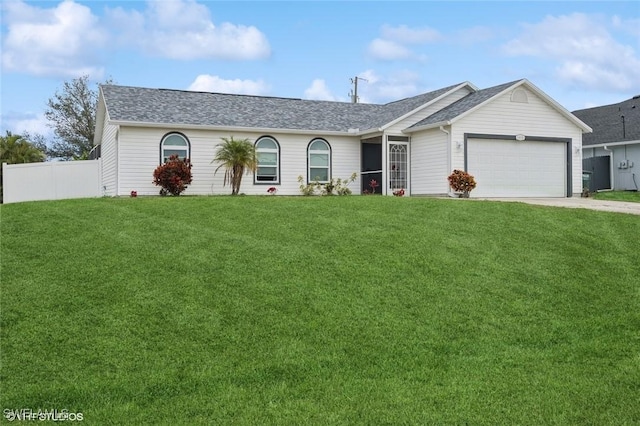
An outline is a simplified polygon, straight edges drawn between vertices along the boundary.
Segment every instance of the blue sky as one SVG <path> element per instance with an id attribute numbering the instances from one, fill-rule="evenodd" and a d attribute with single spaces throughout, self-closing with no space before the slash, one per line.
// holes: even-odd
<path id="1" fill-rule="evenodd" d="M 65 81 L 87 73 L 95 84 L 111 77 L 117 84 L 126 85 L 343 101 L 348 101 L 352 76 L 366 78 L 358 85 L 361 102 L 384 103 L 465 81 L 484 88 L 525 77 L 569 110 L 615 103 L 640 94 L 640 1 L 503 2 L 371 2 L 363 1 L 341 2 L 220 2 L 185 0 L 135 1 L 5 1 L 1 3 L 1 94 L 0 131 L 50 133 L 43 115 L 47 101 Z"/>

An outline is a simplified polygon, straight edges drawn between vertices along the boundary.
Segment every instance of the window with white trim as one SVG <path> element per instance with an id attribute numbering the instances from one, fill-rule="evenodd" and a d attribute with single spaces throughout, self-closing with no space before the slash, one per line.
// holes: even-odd
<path id="1" fill-rule="evenodd" d="M 308 147 L 308 181 L 317 181 L 323 183 L 329 182 L 331 178 L 331 149 L 328 143 L 322 139 L 313 139 Z"/>
<path id="2" fill-rule="evenodd" d="M 186 136 L 179 133 L 169 133 L 163 137 L 160 146 L 160 156 L 161 164 L 166 163 L 171 155 L 177 155 L 180 159 L 190 158 L 190 144 Z"/>
<path id="3" fill-rule="evenodd" d="M 255 143 L 257 163 L 258 163 L 255 175 L 255 183 L 279 183 L 280 159 L 280 150 L 278 142 L 272 137 L 264 136 Z"/>

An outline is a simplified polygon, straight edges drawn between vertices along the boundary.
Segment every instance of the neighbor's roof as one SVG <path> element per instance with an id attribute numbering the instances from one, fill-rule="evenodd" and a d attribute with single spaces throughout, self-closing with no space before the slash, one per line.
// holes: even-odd
<path id="1" fill-rule="evenodd" d="M 573 114 L 589 125 L 593 129 L 593 133 L 583 135 L 583 146 L 608 143 L 640 140 L 640 95 L 619 103 L 574 111 Z M 623 124 L 623 115 L 624 117 L 624 127 Z"/>
<path id="2" fill-rule="evenodd" d="M 385 104 L 368 104 L 309 100 L 286 98 L 145 88 L 110 85 L 100 86 L 110 120 L 118 122 L 170 124 L 221 127 L 227 127 L 330 131 L 347 132 L 351 129 L 369 130 L 378 128 L 414 110 L 465 83 L 461 83 L 416 96 Z"/>

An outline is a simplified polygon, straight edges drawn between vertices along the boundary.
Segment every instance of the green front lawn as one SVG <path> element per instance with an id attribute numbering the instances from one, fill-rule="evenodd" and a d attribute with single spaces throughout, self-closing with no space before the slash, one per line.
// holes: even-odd
<path id="1" fill-rule="evenodd" d="M 622 201 L 629 202 L 640 202 L 640 192 L 634 191 L 609 191 L 605 192 L 597 192 L 593 194 L 593 198 L 600 200 Z"/>
<path id="2" fill-rule="evenodd" d="M 634 424 L 640 423 L 640 253 L 638 249 L 639 219 L 632 215 L 484 201 L 383 197 L 224 197 L 99 199 L 15 204 L 1 206 L 1 370 L 0 407 L 82 411 L 85 424 Z"/>

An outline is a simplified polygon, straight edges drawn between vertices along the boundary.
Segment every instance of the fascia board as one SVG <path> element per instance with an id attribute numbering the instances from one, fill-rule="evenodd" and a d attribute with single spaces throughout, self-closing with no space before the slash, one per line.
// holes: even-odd
<path id="1" fill-rule="evenodd" d="M 314 135 L 358 136 L 360 132 L 356 133 L 345 131 L 313 130 L 299 129 L 271 128 L 244 127 L 240 126 L 224 126 L 202 125 L 171 123 L 156 123 L 113 120 L 109 123 L 122 126 L 152 128 L 176 129 L 204 130 L 234 132 L 277 133 Z"/>
<path id="2" fill-rule="evenodd" d="M 640 140 L 633 140 L 629 141 L 623 141 L 617 142 L 603 143 L 584 145 L 583 143 L 582 148 L 583 149 L 594 148 L 611 147 L 616 146 L 633 145 L 640 144 Z"/>
<path id="3" fill-rule="evenodd" d="M 441 126 L 447 126 L 451 125 L 452 121 L 443 121 L 439 122 L 426 125 L 416 127 L 412 127 L 402 130 L 403 133 L 414 133 L 418 131 L 427 130 L 435 128 L 439 128 Z"/>

